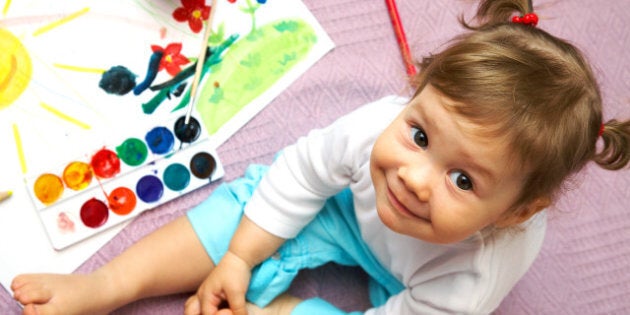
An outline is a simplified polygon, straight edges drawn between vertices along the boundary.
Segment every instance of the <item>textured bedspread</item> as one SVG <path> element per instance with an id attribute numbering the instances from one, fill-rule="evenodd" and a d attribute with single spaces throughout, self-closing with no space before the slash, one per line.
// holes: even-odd
<path id="1" fill-rule="evenodd" d="M 247 165 L 253 162 L 269 163 L 276 152 L 313 128 L 326 125 L 339 116 L 363 104 L 388 94 L 409 92 L 405 84 L 405 73 L 384 1 L 374 0 L 304 0 L 308 6 L 335 42 L 336 48 L 319 62 L 218 150 L 226 170 L 225 180 L 230 180 L 240 175 Z M 592 165 L 573 180 L 565 196 L 550 211 L 549 229 L 542 252 L 531 269 L 508 296 L 498 310 L 497 314 L 630 314 L 630 170 L 614 172 L 604 171 Z M 570 1 L 534 0 L 540 19 L 539 27 L 567 39 L 582 49 L 591 61 L 603 91 L 606 119 L 613 117 L 630 118 L 630 30 L 627 23 L 630 12 L 630 0 L 574 0 Z M 418 58 L 438 49 L 453 35 L 461 31 L 456 19 L 461 13 L 471 16 L 475 2 L 454 0 L 446 1 L 398 0 L 398 6 L 414 57 Z M 367 305 L 365 274 L 355 269 L 331 265 L 302 273 L 291 290 L 302 297 L 321 296 L 348 310 L 364 309 Z M 143 214 L 79 268 L 76 272 L 87 272 L 102 265 L 141 237 L 183 213 L 206 198 L 217 185 L 213 184 Z M 119 310 L 115 314 L 181 314 L 187 294 L 138 301 Z M 19 308 L 4 289 L 0 289 L 0 314 L 19 314 Z"/>

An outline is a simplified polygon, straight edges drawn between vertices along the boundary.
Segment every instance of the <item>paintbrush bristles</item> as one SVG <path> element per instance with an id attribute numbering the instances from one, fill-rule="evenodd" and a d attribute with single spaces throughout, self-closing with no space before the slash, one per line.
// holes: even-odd
<path id="1" fill-rule="evenodd" d="M 185 119 L 184 124 L 188 124 L 189 123 L 192 112 L 196 99 L 197 89 L 200 81 L 207 49 L 208 47 L 208 42 L 210 34 L 211 34 L 213 17 L 216 11 L 217 0 L 213 0 L 212 2 L 209 16 L 206 22 L 206 27 L 202 41 L 201 49 L 198 57 L 194 75 L 193 80 L 190 91 L 190 99 Z"/>

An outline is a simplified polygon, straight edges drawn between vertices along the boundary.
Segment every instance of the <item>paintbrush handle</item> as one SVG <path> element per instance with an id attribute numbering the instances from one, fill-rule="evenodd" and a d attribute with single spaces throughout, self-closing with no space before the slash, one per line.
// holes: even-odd
<path id="1" fill-rule="evenodd" d="M 5 200 L 9 198 L 10 196 L 11 198 L 12 192 L 13 191 L 3 191 L 1 192 L 0 193 L 0 202 Z"/>
<path id="2" fill-rule="evenodd" d="M 416 69 L 413 62 L 405 33 L 398 11 L 395 0 L 385 0 L 386 5 L 389 13 L 396 38 L 399 46 L 403 61 L 404 65 L 409 76 L 414 76 L 416 73 Z"/>
<path id="3" fill-rule="evenodd" d="M 185 119 L 184 124 L 189 124 L 190 119 L 196 98 L 197 90 L 200 81 L 207 49 L 208 47 L 208 42 L 210 34 L 211 34 L 213 17 L 216 11 L 217 0 L 213 0 L 211 6 L 210 14 L 206 22 L 206 28 L 204 32 L 201 48 L 197 61 L 194 75 L 190 91 L 190 99 Z"/>

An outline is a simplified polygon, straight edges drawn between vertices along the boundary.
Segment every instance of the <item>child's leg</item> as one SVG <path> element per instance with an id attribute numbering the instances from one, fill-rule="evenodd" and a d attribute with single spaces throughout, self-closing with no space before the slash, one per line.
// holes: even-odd
<path id="1" fill-rule="evenodd" d="M 20 275 L 15 278 L 11 286 L 15 299 L 25 306 L 24 314 L 97 314 L 106 313 L 131 302 L 142 298 L 196 290 L 214 265 L 198 239 L 186 216 L 182 216 L 143 238 L 104 266 L 90 274 L 84 275 L 73 274 L 69 275 L 39 274 Z"/>

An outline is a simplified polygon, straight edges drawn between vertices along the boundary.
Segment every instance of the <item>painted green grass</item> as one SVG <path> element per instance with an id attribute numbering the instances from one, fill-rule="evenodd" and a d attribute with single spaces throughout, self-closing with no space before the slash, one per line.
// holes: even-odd
<path id="1" fill-rule="evenodd" d="M 271 86 L 296 64 L 305 58 L 317 40 L 314 30 L 306 22 L 299 20 L 283 20 L 260 27 L 232 45 L 223 57 L 222 61 L 210 68 L 210 73 L 200 93 L 197 109 L 201 116 L 202 122 L 209 133 L 213 134 L 244 107 L 265 91 Z"/>

